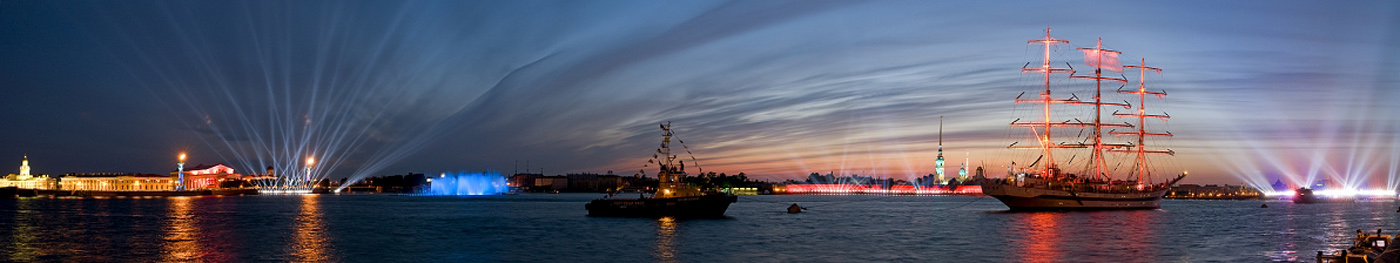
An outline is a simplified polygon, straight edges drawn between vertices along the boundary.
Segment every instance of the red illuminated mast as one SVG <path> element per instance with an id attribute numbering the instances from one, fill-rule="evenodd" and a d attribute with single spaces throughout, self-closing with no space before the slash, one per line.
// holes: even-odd
<path id="1" fill-rule="evenodd" d="M 1058 168 L 1053 155 L 1052 149 L 1059 148 L 1078 148 L 1076 147 L 1067 147 L 1062 144 L 1052 143 L 1050 135 L 1052 126 L 1064 126 L 1059 122 L 1051 122 L 1051 112 L 1050 105 L 1056 103 L 1063 103 L 1077 101 L 1076 99 L 1056 99 L 1052 97 L 1050 81 L 1052 73 L 1074 73 L 1072 69 L 1062 68 L 1054 68 L 1051 64 L 1051 46 L 1058 44 L 1069 44 L 1066 40 L 1054 39 L 1050 34 L 1051 29 L 1047 27 L 1044 39 L 1028 40 L 1028 44 L 1036 44 L 1043 45 L 1043 59 L 1039 68 L 1022 68 L 1022 73 L 1037 72 L 1043 76 L 1043 89 L 1038 99 L 1023 99 L 1018 97 L 1014 102 L 1019 103 L 1042 103 L 1043 121 L 1039 122 L 1013 122 L 1012 127 L 1030 127 L 1032 134 L 1036 136 L 1038 145 L 1017 146 L 1013 144 L 1010 148 L 1037 149 L 1043 149 L 1042 155 L 1044 159 L 1041 174 L 1045 176 L 1055 176 Z"/>
<path id="2" fill-rule="evenodd" d="M 1145 108 L 1145 98 L 1149 95 L 1154 95 L 1160 98 L 1166 96 L 1165 91 L 1148 91 L 1145 85 L 1145 72 L 1150 71 L 1161 72 L 1161 68 L 1147 67 L 1143 58 L 1138 66 L 1127 65 L 1123 68 L 1132 68 L 1140 70 L 1140 86 L 1135 90 L 1118 90 L 1118 94 L 1137 94 L 1140 100 L 1137 113 L 1113 113 L 1114 116 L 1125 118 L 1137 118 L 1137 131 L 1110 132 L 1116 136 L 1137 136 L 1136 146 L 1131 149 L 1118 149 L 1111 152 L 1127 152 L 1136 154 L 1137 182 L 1143 184 L 1151 179 L 1147 166 L 1146 154 L 1162 154 L 1175 155 L 1173 150 L 1148 150 L 1145 141 L 1145 137 L 1156 136 L 1173 136 L 1170 132 L 1162 133 L 1147 132 L 1145 118 L 1156 118 L 1165 122 L 1170 116 L 1166 114 L 1147 114 Z"/>
<path id="3" fill-rule="evenodd" d="M 1126 123 L 1120 124 L 1102 123 L 1102 106 L 1119 106 L 1129 110 L 1132 105 L 1125 103 L 1102 102 L 1101 85 L 1103 81 L 1126 83 L 1126 79 L 1103 76 L 1102 69 L 1121 71 L 1117 56 L 1122 52 L 1103 48 L 1101 39 L 1099 39 L 1095 47 L 1090 48 L 1084 47 L 1079 48 L 1085 55 L 1086 64 L 1094 68 L 1094 76 L 1071 75 L 1070 78 L 1094 80 L 1095 86 L 1095 91 L 1092 102 L 1077 101 L 1072 104 L 1094 106 L 1094 119 L 1091 125 L 1093 144 L 1089 145 L 1079 144 L 1092 149 L 1092 157 L 1091 162 L 1095 171 L 1094 178 L 1100 178 L 1111 182 L 1111 178 L 1105 173 L 1106 163 L 1103 153 L 1107 150 L 1131 147 L 1131 144 L 1113 143 L 1105 143 L 1102 139 L 1102 127 L 1134 127 Z"/>
<path id="4" fill-rule="evenodd" d="M 1105 80 L 1123 82 L 1127 81 L 1121 78 L 1103 77 L 1101 68 L 1108 66 L 1103 63 L 1106 53 L 1116 61 L 1116 57 L 1120 52 L 1102 48 L 1101 40 L 1095 48 L 1079 48 L 1087 54 L 1094 53 L 1094 58 L 1085 57 L 1095 62 L 1090 65 L 1095 66 L 1095 75 L 1091 76 L 1074 75 L 1075 71 L 1071 69 L 1053 68 L 1050 64 L 1050 46 L 1056 44 L 1067 44 L 1068 41 L 1051 38 L 1047 27 L 1045 39 L 1029 40 L 1030 44 L 1040 44 L 1045 46 L 1043 60 L 1040 68 L 1023 68 L 1022 72 L 1040 72 L 1044 79 L 1044 88 L 1039 99 L 1016 98 L 1016 103 L 1042 103 L 1043 121 L 1035 122 L 1024 122 L 1016 121 L 1011 124 L 1012 127 L 1029 127 L 1038 140 L 1038 145 L 1021 146 L 1012 145 L 1011 148 L 1042 149 L 1044 162 L 1040 172 L 1043 176 L 1058 177 L 1060 168 L 1053 158 L 1052 149 L 1067 148 L 1093 148 L 1093 155 L 1091 163 L 1095 171 L 1094 178 L 1109 179 L 1104 172 L 1104 159 L 1102 155 L 1103 150 L 1132 146 L 1127 144 L 1104 143 L 1101 138 L 1101 127 L 1132 127 L 1132 124 L 1120 124 L 1104 123 L 1100 120 L 1102 106 L 1119 106 L 1130 109 L 1130 104 L 1124 103 L 1102 102 L 1100 93 L 1101 82 Z M 1050 73 L 1070 73 L 1071 78 L 1095 80 L 1096 88 L 1093 101 L 1082 101 L 1075 97 L 1064 99 L 1056 99 L 1051 96 L 1050 81 Z M 1049 105 L 1055 103 L 1095 106 L 1095 115 L 1093 122 L 1073 121 L 1063 121 L 1055 122 L 1051 120 L 1051 110 Z M 1052 142 L 1050 135 L 1053 127 L 1093 127 L 1093 144 L 1083 143 Z M 1110 69 L 1117 68 L 1115 64 Z"/>

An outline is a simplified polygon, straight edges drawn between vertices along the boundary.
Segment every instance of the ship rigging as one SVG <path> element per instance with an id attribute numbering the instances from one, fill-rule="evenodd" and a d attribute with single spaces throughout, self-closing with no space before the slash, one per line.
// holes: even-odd
<path id="1" fill-rule="evenodd" d="M 1166 96 L 1165 92 L 1148 90 L 1145 81 L 1146 71 L 1162 72 L 1160 68 L 1148 67 L 1143 59 L 1139 65 L 1122 66 L 1117 57 L 1123 52 L 1104 48 L 1101 38 L 1093 47 L 1078 48 L 1084 55 L 1084 64 L 1093 69 L 1093 75 L 1080 75 L 1072 68 L 1056 68 L 1051 61 L 1051 48 L 1056 45 L 1067 45 L 1069 41 L 1052 38 L 1048 28 L 1043 39 L 1028 40 L 1028 44 L 1043 46 L 1044 55 L 1039 67 L 1022 67 L 1022 73 L 1038 73 L 1044 79 L 1039 98 L 1016 98 L 1014 102 L 1040 104 L 1041 121 L 1014 121 L 1009 125 L 1014 128 L 1028 128 L 1038 143 L 1022 145 L 1013 142 L 1008 148 L 1040 150 L 1040 156 L 1027 167 L 1010 167 L 1011 179 L 992 181 L 984 185 L 984 193 L 997 198 L 1014 210 L 1079 209 L 1147 209 L 1159 207 L 1161 198 L 1169 186 L 1183 178 L 1184 173 L 1165 183 L 1153 184 L 1148 154 L 1174 155 L 1175 151 L 1148 149 L 1145 137 L 1172 136 L 1171 132 L 1157 133 L 1146 129 L 1146 119 L 1151 118 L 1167 121 L 1168 114 L 1148 114 L 1145 104 L 1147 95 Z M 1120 107 L 1124 110 L 1135 109 L 1129 101 L 1111 102 L 1103 100 L 1103 82 L 1127 83 L 1126 78 L 1104 75 L 1104 70 L 1122 72 L 1125 68 L 1138 70 L 1143 79 L 1135 90 L 1118 89 L 1116 93 L 1134 95 L 1139 99 L 1135 112 L 1112 112 L 1113 117 L 1137 119 L 1136 124 L 1127 122 L 1111 122 L 1103 118 L 1105 107 Z M 1068 78 L 1094 81 L 1093 100 L 1082 100 L 1076 96 L 1065 98 L 1055 98 L 1052 93 L 1051 79 L 1055 74 L 1069 74 Z M 1080 173 L 1066 173 L 1055 157 L 1056 150 L 1087 149 L 1090 153 L 1090 160 Z M 1136 178 L 1115 178 L 1108 167 L 1106 157 L 1107 153 L 1130 153 L 1135 155 L 1133 173 Z M 1091 122 L 1078 120 L 1053 121 L 1053 105 L 1093 107 Z M 1089 129 L 1089 136 L 1077 142 L 1058 142 L 1051 136 L 1055 128 L 1076 127 Z M 1104 128 L 1136 129 L 1132 131 L 1109 131 L 1109 135 L 1137 137 L 1135 142 L 1109 142 L 1104 139 Z"/>

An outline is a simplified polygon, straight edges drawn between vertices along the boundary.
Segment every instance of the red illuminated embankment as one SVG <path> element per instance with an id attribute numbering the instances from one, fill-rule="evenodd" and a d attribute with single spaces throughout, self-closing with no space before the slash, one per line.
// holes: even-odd
<path id="1" fill-rule="evenodd" d="M 809 184 L 786 184 L 786 192 L 790 194 L 886 194 L 899 195 L 903 194 L 912 195 L 982 195 L 982 188 L 978 185 L 966 185 L 957 187 L 956 190 L 949 190 L 947 186 L 939 186 L 931 188 L 916 189 L 914 185 L 900 185 L 892 186 L 887 189 L 879 186 L 851 184 L 832 184 L 813 183 Z"/>

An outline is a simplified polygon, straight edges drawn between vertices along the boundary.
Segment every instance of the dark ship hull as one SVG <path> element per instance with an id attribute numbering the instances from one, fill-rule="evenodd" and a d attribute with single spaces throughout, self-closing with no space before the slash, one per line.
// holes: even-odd
<path id="1" fill-rule="evenodd" d="M 1073 192 L 1064 190 L 1023 187 L 1007 184 L 983 184 L 983 193 L 996 198 L 1013 211 L 1065 211 L 1088 210 L 1118 210 L 1159 209 L 1161 201 L 1167 190 L 1141 191 L 1118 193 Z"/>
<path id="2" fill-rule="evenodd" d="M 13 199 L 17 197 L 18 189 L 17 187 L 0 187 L 0 199 Z"/>
<path id="3" fill-rule="evenodd" d="M 725 194 L 711 194 L 707 195 L 667 198 L 611 199 L 596 199 L 585 205 L 589 216 L 608 217 L 636 217 L 655 218 L 666 217 L 689 218 L 721 218 L 731 203 L 737 202 L 737 196 Z"/>
<path id="4" fill-rule="evenodd" d="M 1293 201 L 1296 204 L 1332 203 L 1346 203 L 1355 201 L 1355 198 L 1351 196 L 1325 196 L 1315 195 L 1310 189 L 1300 189 L 1296 191 Z"/>

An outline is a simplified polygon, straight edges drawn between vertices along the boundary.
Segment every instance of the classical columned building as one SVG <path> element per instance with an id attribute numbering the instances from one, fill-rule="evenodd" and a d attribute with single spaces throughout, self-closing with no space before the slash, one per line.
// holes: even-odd
<path id="1" fill-rule="evenodd" d="M 0 187 L 17 187 L 23 189 L 47 189 L 52 187 L 53 181 L 46 175 L 37 175 L 31 174 L 31 170 L 27 156 L 23 157 L 18 174 L 10 174 L 0 179 Z"/>
<path id="2" fill-rule="evenodd" d="M 82 191 L 175 191 L 179 182 L 176 171 L 171 171 L 170 175 L 126 173 L 80 173 L 66 174 L 57 180 L 57 190 Z M 185 171 L 185 190 L 202 190 L 219 188 L 222 182 L 235 179 L 241 179 L 241 175 L 236 173 L 234 169 L 224 164 L 216 164 L 212 165 L 199 165 Z"/>
<path id="3" fill-rule="evenodd" d="M 202 164 L 185 170 L 186 189 L 191 190 L 219 188 L 222 182 L 235 179 L 244 179 L 242 175 L 236 173 L 234 169 L 224 164 L 204 165 Z M 177 171 L 170 171 L 171 178 L 177 177 Z"/>
<path id="4" fill-rule="evenodd" d="M 171 191 L 175 189 L 176 180 L 168 176 L 156 174 L 114 173 L 70 173 L 58 178 L 57 190 L 84 191 Z"/>
<path id="5" fill-rule="evenodd" d="M 19 174 L 11 174 L 0 179 L 0 187 L 16 187 L 24 189 L 79 191 L 175 191 L 179 182 L 176 171 L 171 171 L 169 175 L 113 172 L 81 173 L 71 173 L 52 177 L 44 175 L 32 175 L 26 155 L 21 164 Z M 233 168 L 223 164 L 200 165 L 184 170 L 185 176 L 185 190 L 202 190 L 219 188 L 224 181 L 248 179 L 237 173 Z M 249 178 L 262 178 L 266 176 Z"/>

